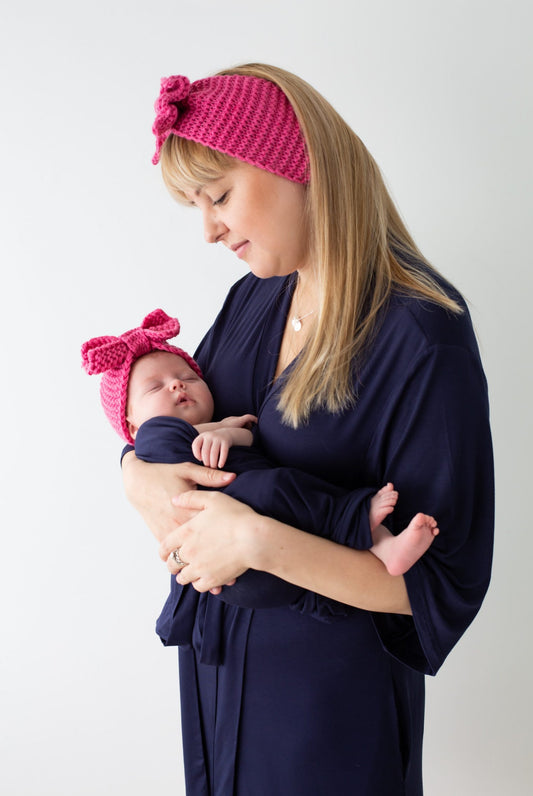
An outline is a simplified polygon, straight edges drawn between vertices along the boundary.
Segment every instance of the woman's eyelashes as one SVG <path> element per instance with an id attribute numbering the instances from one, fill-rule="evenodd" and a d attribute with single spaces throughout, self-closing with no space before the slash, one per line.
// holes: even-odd
<path id="1" fill-rule="evenodd" d="M 213 206 L 217 206 L 221 205 L 225 203 L 229 195 L 230 191 L 229 190 L 225 192 L 218 199 L 213 201 Z"/>

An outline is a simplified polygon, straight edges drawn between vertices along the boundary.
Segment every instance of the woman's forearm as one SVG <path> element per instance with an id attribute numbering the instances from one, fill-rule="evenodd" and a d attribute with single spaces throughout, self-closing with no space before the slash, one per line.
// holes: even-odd
<path id="1" fill-rule="evenodd" d="M 369 551 L 354 550 L 323 538 L 306 533 L 269 518 L 257 516 L 257 530 L 255 542 L 251 547 L 252 567 L 268 572 L 294 584 L 336 600 L 368 611 L 408 614 L 412 613 L 405 583 L 403 576 L 391 576 L 380 561 Z"/>
<path id="2" fill-rule="evenodd" d="M 410 615 L 411 611 L 404 578 L 391 576 L 380 561 L 370 552 L 356 550 L 299 530 L 273 519 L 258 514 L 245 504 L 219 492 L 187 492 L 179 497 L 177 502 L 181 507 L 198 512 L 195 517 L 166 538 L 160 548 L 160 555 L 174 574 L 178 571 L 169 557 L 172 550 L 179 547 L 181 560 L 188 562 L 176 577 L 180 584 L 192 583 L 201 592 L 228 582 L 249 568 L 267 572 L 300 587 L 365 610 Z"/>

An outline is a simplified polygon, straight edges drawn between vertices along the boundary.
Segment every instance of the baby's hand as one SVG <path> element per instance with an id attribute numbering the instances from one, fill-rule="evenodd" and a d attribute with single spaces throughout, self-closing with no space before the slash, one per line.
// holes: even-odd
<path id="1" fill-rule="evenodd" d="M 232 436 L 230 430 L 218 429 L 218 430 L 202 432 L 194 439 L 192 446 L 192 452 L 197 459 L 201 460 L 204 465 L 213 468 L 222 468 L 226 462 L 229 450 L 232 444 Z"/>
<path id="2" fill-rule="evenodd" d="M 250 414 L 246 414 L 241 416 L 233 416 L 224 418 L 220 423 L 221 426 L 232 428 L 244 428 L 251 429 L 253 425 L 257 423 L 257 417 Z"/>

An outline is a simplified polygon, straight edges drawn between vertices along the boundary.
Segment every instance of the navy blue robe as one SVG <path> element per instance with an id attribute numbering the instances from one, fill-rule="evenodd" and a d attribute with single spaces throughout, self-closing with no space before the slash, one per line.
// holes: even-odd
<path id="1" fill-rule="evenodd" d="M 274 468 L 256 446 L 235 446 L 230 448 L 225 469 L 238 475 L 237 479 L 222 490 L 227 494 L 246 503 L 259 513 L 273 517 L 287 524 L 301 525 L 307 532 L 323 536 L 356 549 L 368 549 L 373 545 L 369 521 L 370 498 L 376 491 L 375 487 L 348 491 L 299 470 L 280 467 Z M 135 442 L 135 455 L 144 461 L 165 463 L 198 462 L 192 452 L 192 444 L 198 433 L 192 425 L 182 419 L 166 416 L 157 416 L 143 423 L 138 430 Z M 224 602 L 245 607 L 261 608 L 288 605 L 297 610 L 309 611 L 310 593 L 267 573 L 248 570 L 230 587 L 224 587 L 221 598 Z M 330 616 L 346 614 L 346 605 L 313 594 L 313 607 L 317 616 L 321 609 L 323 621 L 330 621 Z M 182 627 L 185 620 L 182 612 L 180 623 Z"/>
<path id="2" fill-rule="evenodd" d="M 420 796 L 425 673 L 434 675 L 478 611 L 490 578 L 493 524 L 493 469 L 486 384 L 468 311 L 459 316 L 414 298 L 393 295 L 382 316 L 373 344 L 356 376 L 357 403 L 351 410 L 335 415 L 315 410 L 308 423 L 295 431 L 283 425 L 276 406 L 280 380 L 273 382 L 279 348 L 294 286 L 294 277 L 260 280 L 249 274 L 232 288 L 222 310 L 196 355 L 212 390 L 218 418 L 251 412 L 258 416 L 261 440 L 269 459 L 280 466 L 294 467 L 347 489 L 393 482 L 401 495 L 390 528 L 400 530 L 418 510 L 435 515 L 441 532 L 425 555 L 404 575 L 414 616 L 379 614 L 348 607 L 326 622 L 319 598 L 307 593 L 306 609 L 238 607 L 209 594 L 197 595 L 191 587 L 174 586 L 157 625 L 164 644 L 180 644 L 180 683 L 187 792 L 190 796 Z"/>

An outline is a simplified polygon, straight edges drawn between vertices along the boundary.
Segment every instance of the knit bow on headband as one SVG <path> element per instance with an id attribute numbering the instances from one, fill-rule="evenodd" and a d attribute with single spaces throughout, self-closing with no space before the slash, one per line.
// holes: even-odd
<path id="1" fill-rule="evenodd" d="M 183 350 L 166 342 L 180 333 L 180 325 L 178 319 L 169 317 L 162 309 L 156 309 L 144 318 L 140 326 L 119 336 L 102 336 L 93 338 L 83 344 L 81 350 L 82 364 L 88 375 L 103 374 L 100 386 L 100 397 L 105 412 L 112 426 L 123 439 L 133 444 L 126 418 L 126 409 L 130 372 L 135 360 L 153 351 L 163 351 L 179 356 L 202 378 L 202 373 L 197 363 Z"/>
<path id="2" fill-rule="evenodd" d="M 184 103 L 189 95 L 191 83 L 186 76 L 173 76 L 161 79 L 160 95 L 155 103 L 156 118 L 152 127 L 152 131 L 156 137 L 156 152 L 151 160 L 154 165 L 158 163 L 160 150 L 167 137 L 173 132 L 177 132 L 176 125 L 179 116 L 180 104 Z"/>
<path id="3" fill-rule="evenodd" d="M 305 142 L 293 107 L 280 87 L 270 80 L 247 75 L 231 74 L 208 77 L 191 83 L 184 75 L 162 78 L 159 98 L 155 102 L 156 117 L 152 129 L 156 139 L 156 150 L 151 162 L 158 164 L 162 146 L 171 134 L 190 140 L 303 185 L 309 181 L 309 161 Z"/>

